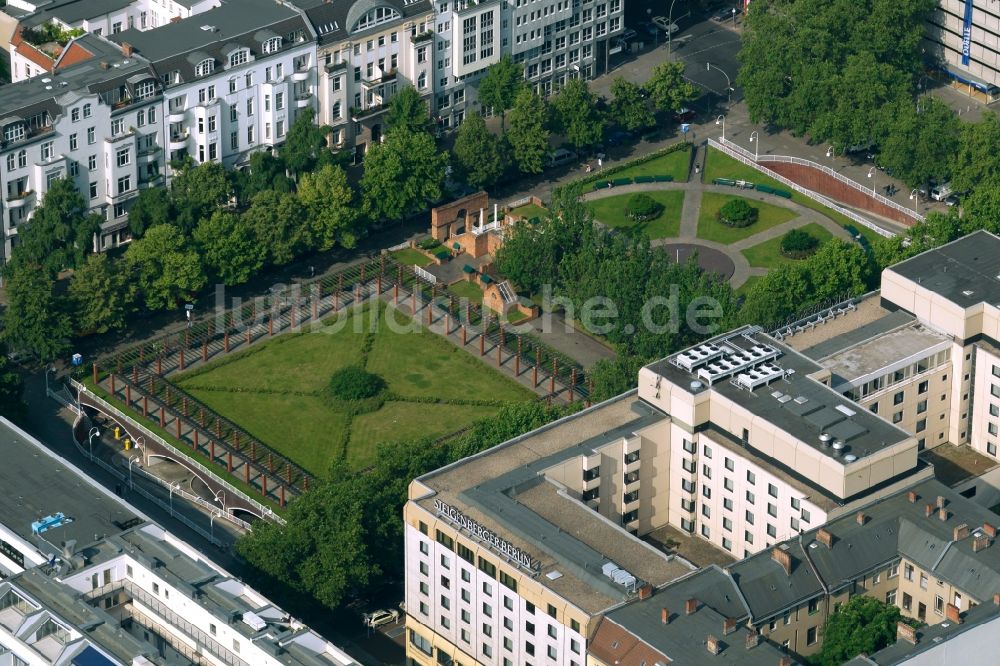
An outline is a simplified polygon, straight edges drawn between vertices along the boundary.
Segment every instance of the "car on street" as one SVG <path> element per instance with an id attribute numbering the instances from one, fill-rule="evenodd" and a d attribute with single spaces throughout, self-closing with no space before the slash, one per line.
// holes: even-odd
<path id="1" fill-rule="evenodd" d="M 559 148 L 551 154 L 548 167 L 557 167 L 576 160 L 577 158 L 577 153 L 564 148 Z"/>
<path id="2" fill-rule="evenodd" d="M 931 199 L 938 201 L 945 201 L 952 193 L 950 183 L 943 183 L 932 188 L 930 194 Z"/>
<path id="3" fill-rule="evenodd" d="M 638 30 L 647 34 L 655 39 L 660 37 L 663 30 L 653 22 L 643 22 L 638 25 Z"/>
<path id="4" fill-rule="evenodd" d="M 678 32 L 680 30 L 679 25 L 675 22 L 671 22 L 667 17 L 661 16 L 657 16 L 652 19 L 653 23 L 662 30 L 671 34 Z"/>
<path id="5" fill-rule="evenodd" d="M 364 623 L 367 627 L 374 628 L 387 624 L 397 622 L 399 618 L 399 611 L 395 609 L 387 610 L 383 609 L 363 614 Z"/>
<path id="6" fill-rule="evenodd" d="M 634 137 L 632 133 L 625 130 L 614 130 L 607 135 L 606 140 L 609 145 L 613 146 L 630 143 Z"/>
<path id="7" fill-rule="evenodd" d="M 628 42 L 634 40 L 638 35 L 637 31 L 631 28 L 626 28 L 623 32 L 619 37 L 619 41 Z"/>
<path id="8" fill-rule="evenodd" d="M 959 202 L 958 196 L 953 195 L 949 195 L 944 201 L 945 204 L 950 207 L 956 206 Z"/>
<path id="9" fill-rule="evenodd" d="M 681 109 L 674 111 L 673 117 L 676 122 L 687 123 L 694 119 L 695 115 L 694 111 L 686 107 L 682 107 Z"/>
<path id="10" fill-rule="evenodd" d="M 726 7 L 719 10 L 711 19 L 717 22 L 723 22 L 729 20 L 733 20 L 734 16 L 740 14 L 742 11 L 735 7 Z"/>

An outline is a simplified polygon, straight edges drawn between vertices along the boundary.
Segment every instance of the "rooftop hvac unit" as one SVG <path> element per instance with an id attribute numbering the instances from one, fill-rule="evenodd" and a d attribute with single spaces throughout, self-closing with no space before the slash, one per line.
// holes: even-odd
<path id="1" fill-rule="evenodd" d="M 243 623 L 247 625 L 255 631 L 258 632 L 266 628 L 267 624 L 262 618 L 252 611 L 243 612 L 242 619 Z"/>

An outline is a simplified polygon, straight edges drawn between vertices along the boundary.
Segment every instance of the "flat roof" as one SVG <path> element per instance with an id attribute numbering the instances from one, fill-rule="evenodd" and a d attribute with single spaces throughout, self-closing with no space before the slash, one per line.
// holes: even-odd
<path id="1" fill-rule="evenodd" d="M 1000 237 L 983 230 L 979 230 L 949 243 L 922 253 L 885 269 L 896 273 L 943 297 L 962 308 L 968 308 L 985 301 L 994 305 L 1000 304 Z"/>
<path id="2" fill-rule="evenodd" d="M 127 503 L 106 493 L 82 473 L 51 453 L 33 438 L 25 436 L 4 419 L 0 418 L 0 447 L 4 452 L 4 464 L 1 472 L 4 483 L 4 492 L 0 494 L 0 522 L 42 551 L 51 554 L 61 552 L 63 542 L 76 539 L 78 549 L 105 537 L 118 534 L 129 527 L 128 521 L 142 520 Z M 59 513 L 70 519 L 37 535 L 32 532 L 32 522 Z"/>
<path id="3" fill-rule="evenodd" d="M 831 388 L 809 376 L 824 369 L 821 365 L 790 347 L 783 344 L 755 327 L 744 327 L 717 337 L 647 366 L 685 391 L 696 393 L 712 390 L 828 456 L 837 458 L 831 447 L 825 446 L 818 438 L 824 432 L 845 442 L 847 447 L 842 454 L 861 458 L 909 439 L 911 435 L 858 405 Z M 736 367 L 735 360 L 754 350 L 766 350 L 771 359 L 758 366 L 773 370 L 765 375 L 757 374 L 762 384 L 738 384 L 748 370 L 719 375 L 710 386 L 701 372 L 705 364 L 688 370 L 680 365 L 684 355 L 714 347 L 733 350 L 733 354 L 724 354 L 728 367 Z M 765 377 L 773 378 L 763 383 Z"/>
<path id="4" fill-rule="evenodd" d="M 637 398 L 635 390 L 416 479 L 434 493 L 413 501 L 432 514 L 436 514 L 435 499 L 451 505 L 482 526 L 502 536 L 535 559 L 534 580 L 589 614 L 596 614 L 635 595 L 612 580 L 601 571 L 605 564 L 614 563 L 636 577 L 638 586 L 644 582 L 659 585 L 690 572 L 690 567 L 635 537 L 565 493 L 545 477 L 546 470 L 575 457 L 592 455 L 597 449 L 666 418 Z"/>

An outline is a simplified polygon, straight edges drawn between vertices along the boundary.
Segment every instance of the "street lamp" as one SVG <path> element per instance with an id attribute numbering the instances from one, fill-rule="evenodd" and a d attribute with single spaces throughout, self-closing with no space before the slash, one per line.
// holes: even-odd
<path id="1" fill-rule="evenodd" d="M 826 152 L 826 157 L 830 158 L 834 156 L 835 152 L 834 147 L 832 144 L 831 146 L 829 146 Z"/>
<path id="2" fill-rule="evenodd" d="M 210 539 L 214 545 L 215 541 L 214 536 L 214 519 L 217 517 L 221 517 L 221 513 L 218 513 L 214 511 L 210 513 Z"/>
<path id="3" fill-rule="evenodd" d="M 719 115 L 715 122 L 716 126 L 721 124 L 722 128 L 722 141 L 725 142 L 725 115 Z"/>
<path id="4" fill-rule="evenodd" d="M 727 94 L 727 109 L 731 104 L 731 93 L 733 90 L 730 78 L 726 72 L 720 68 L 711 64 L 710 62 L 706 62 L 706 72 L 714 69 L 718 71 L 723 74 L 727 81 L 727 86 L 726 90 Z"/>
<path id="5" fill-rule="evenodd" d="M 672 13 L 676 0 L 672 0 L 668 13 L 668 24 L 666 29 L 668 40 L 668 60 L 671 56 L 672 50 L 672 36 L 673 28 Z"/>
<path id="6" fill-rule="evenodd" d="M 648 20 L 650 18 L 650 24 L 653 25 L 654 43 L 654 48 L 658 48 L 658 26 L 655 25 L 655 23 L 652 23 L 652 8 L 647 8 L 646 11 Z"/>
<path id="7" fill-rule="evenodd" d="M 733 7 L 732 9 L 733 25 L 735 29 L 736 23 L 736 19 L 737 11 L 736 7 Z"/>
<path id="8" fill-rule="evenodd" d="M 872 187 L 873 197 L 876 196 L 875 185 L 875 179 L 873 175 L 877 168 L 873 166 L 869 170 L 867 177 L 872 179 Z"/>
<path id="9" fill-rule="evenodd" d="M 915 215 L 918 211 L 919 193 L 919 189 L 913 189 L 909 195 L 909 199 L 914 201 L 914 209 Z"/>
<path id="10" fill-rule="evenodd" d="M 174 490 L 178 490 L 181 484 L 177 483 L 175 484 L 171 484 L 169 488 L 169 505 L 170 515 L 173 516 L 172 501 L 172 497 Z"/>
<path id="11" fill-rule="evenodd" d="M 759 149 L 759 135 L 757 131 L 753 131 L 750 136 L 749 141 L 755 145 L 755 162 L 758 161 Z"/>
<path id="12" fill-rule="evenodd" d="M 132 473 L 132 466 L 134 462 L 140 458 L 140 456 L 133 456 L 129 458 L 129 464 L 128 468 L 129 472 L 129 484 L 130 490 L 135 488 L 134 487 Z"/>
<path id="13" fill-rule="evenodd" d="M 49 397 L 51 395 L 49 387 L 49 372 L 56 372 L 56 368 L 53 366 L 51 366 L 47 368 L 46 367 L 45 376 L 46 397 Z"/>
<path id="14" fill-rule="evenodd" d="M 92 441 L 95 436 L 100 436 L 100 430 L 96 427 L 92 427 L 89 432 L 88 436 L 88 440 L 90 455 L 90 459 L 93 463 L 94 458 L 93 451 L 93 446 Z"/>

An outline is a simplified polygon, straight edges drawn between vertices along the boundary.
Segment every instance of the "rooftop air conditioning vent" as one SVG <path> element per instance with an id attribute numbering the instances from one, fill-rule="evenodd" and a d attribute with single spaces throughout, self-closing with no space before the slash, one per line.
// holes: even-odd
<path id="1" fill-rule="evenodd" d="M 211 25 L 201 25 L 200 29 L 207 32 L 216 32 L 216 27 Z"/>
<path id="2" fill-rule="evenodd" d="M 692 381 L 689 386 L 692 391 L 697 391 L 703 388 L 703 383 L 700 381 Z"/>
<path id="3" fill-rule="evenodd" d="M 799 396 L 794 399 L 795 403 L 800 405 L 805 403 L 808 402 L 808 398 L 807 398 L 803 396 Z"/>
<path id="4" fill-rule="evenodd" d="M 965 290 L 962 292 L 964 296 L 968 297 L 973 295 L 975 291 L 971 290 Z"/>
<path id="5" fill-rule="evenodd" d="M 845 463 L 852 463 L 857 461 L 857 456 L 853 454 L 849 454 L 845 456 L 844 455 L 844 459 Z"/>
<path id="6" fill-rule="evenodd" d="M 833 441 L 832 447 L 835 455 L 841 455 L 846 447 L 845 443 L 841 440 Z"/>
<path id="7" fill-rule="evenodd" d="M 556 570 L 546 573 L 546 577 L 550 580 L 556 580 L 562 577 L 562 573 Z"/>
<path id="8" fill-rule="evenodd" d="M 844 405 L 838 405 L 834 408 L 838 411 L 848 417 L 853 416 L 857 413 Z"/>

